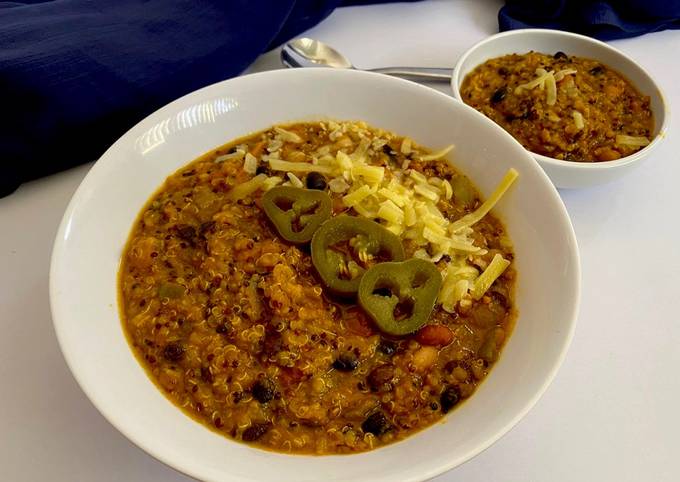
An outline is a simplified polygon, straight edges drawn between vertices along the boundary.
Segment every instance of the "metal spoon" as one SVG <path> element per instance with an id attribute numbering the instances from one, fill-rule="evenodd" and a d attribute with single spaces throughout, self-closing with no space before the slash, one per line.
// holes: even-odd
<path id="1" fill-rule="evenodd" d="M 332 47 L 320 41 L 308 38 L 299 38 L 286 43 L 282 48 L 280 55 L 282 63 L 286 66 L 291 68 L 304 67 L 328 67 L 344 69 L 357 69 L 348 59 Z M 440 81 L 451 82 L 452 68 L 402 67 L 387 67 L 388 68 L 365 69 L 369 71 L 420 81 Z"/>

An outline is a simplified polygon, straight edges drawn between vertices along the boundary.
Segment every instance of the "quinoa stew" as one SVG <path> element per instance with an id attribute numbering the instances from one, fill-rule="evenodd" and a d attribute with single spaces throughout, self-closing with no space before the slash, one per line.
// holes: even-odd
<path id="1" fill-rule="evenodd" d="M 137 358 L 163 393 L 188 415 L 223 436 L 266 449 L 297 454 L 345 454 L 369 450 L 403 439 L 436 422 L 470 396 L 489 373 L 512 330 L 515 318 L 513 248 L 502 223 L 489 211 L 518 176 L 512 168 L 485 202 L 468 179 L 444 160 L 452 145 L 433 152 L 404 137 L 357 122 L 323 121 L 277 126 L 235 141 L 205 155 L 172 174 L 146 204 L 136 219 L 123 254 L 119 275 L 119 298 L 123 329 Z"/>
<path id="2" fill-rule="evenodd" d="M 462 100 L 490 118 L 516 138 L 524 147 L 532 152 L 560 160 L 590 162 L 615 160 L 635 153 L 651 142 L 654 128 L 654 124 L 649 97 L 642 94 L 622 75 L 599 61 L 568 55 L 562 52 L 549 55 L 532 51 L 525 54 L 513 54 L 491 59 L 480 65 L 465 77 L 460 89 Z"/>

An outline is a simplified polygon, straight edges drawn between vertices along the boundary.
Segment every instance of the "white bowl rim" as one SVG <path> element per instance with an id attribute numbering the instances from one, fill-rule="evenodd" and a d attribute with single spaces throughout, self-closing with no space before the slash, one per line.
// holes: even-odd
<path id="1" fill-rule="evenodd" d="M 82 202 L 82 198 L 103 164 L 98 162 L 121 143 L 125 142 L 128 137 L 151 118 L 173 109 L 175 105 L 192 96 L 196 96 L 207 91 L 221 88 L 224 84 L 249 78 L 268 76 L 300 75 L 303 69 L 281 69 L 250 74 L 218 82 L 189 93 L 167 104 L 153 112 L 133 126 L 107 149 L 89 171 L 71 198 L 58 228 L 52 251 L 49 275 L 50 308 L 57 340 L 66 363 L 80 388 L 102 416 L 114 427 L 136 446 L 162 463 L 184 474 L 200 480 L 207 480 L 201 466 L 190 459 L 172 460 L 156 445 L 146 442 L 142 436 L 131 427 L 119 421 L 116 415 L 103 409 L 93 388 L 86 383 L 78 369 L 78 361 L 72 357 L 68 348 L 68 341 L 59 320 L 68 316 L 67 308 L 63 307 L 57 294 L 57 274 L 60 269 L 60 254 L 66 247 L 65 235 L 70 227 L 70 221 L 77 206 Z M 564 217 L 571 248 L 570 255 L 573 259 L 573 277 L 575 297 L 569 313 L 565 313 L 564 319 L 568 324 L 558 356 L 553 359 L 551 367 L 540 386 L 531 397 L 527 398 L 522 408 L 483 443 L 465 453 L 432 467 L 419 476 L 402 480 L 406 482 L 414 482 L 431 479 L 465 463 L 487 449 L 510 431 L 536 404 L 553 381 L 566 356 L 574 336 L 580 307 L 582 270 L 576 235 L 567 210 L 557 190 L 543 170 L 535 163 L 539 175 L 543 178 L 551 196 Z M 405 83 L 412 88 L 447 102 L 455 102 L 476 115 L 481 116 L 500 134 L 519 144 L 509 133 L 470 106 L 434 89 L 402 79 L 371 72 L 352 70 L 341 70 L 329 68 L 304 69 L 306 76 L 313 72 L 331 72 L 335 75 L 382 77 L 386 82 Z M 315 455 L 273 453 L 286 457 L 319 457 Z M 525 151 L 532 163 L 536 162 L 529 151 Z M 323 457 L 345 457 L 337 454 Z M 386 477 L 376 480 L 383 481 L 392 480 Z"/>
<path id="2" fill-rule="evenodd" d="M 503 38 L 536 34 L 552 35 L 558 37 L 568 37 L 596 45 L 632 63 L 648 78 L 650 82 L 658 91 L 663 108 L 663 121 L 657 134 L 649 145 L 634 153 L 617 160 L 594 162 L 578 162 L 562 160 L 553 158 L 527 150 L 533 156 L 542 163 L 552 166 L 565 167 L 587 171 L 600 171 L 623 166 L 636 162 L 645 157 L 663 141 L 667 135 L 670 118 L 670 109 L 666 100 L 666 96 L 661 88 L 651 75 L 636 61 L 621 51 L 602 41 L 583 35 L 560 30 L 531 28 L 506 31 L 492 35 L 472 45 L 458 60 L 453 70 L 451 84 L 454 97 L 463 103 L 459 89 L 459 77 L 463 74 L 462 66 L 470 55 L 487 44 Z"/>

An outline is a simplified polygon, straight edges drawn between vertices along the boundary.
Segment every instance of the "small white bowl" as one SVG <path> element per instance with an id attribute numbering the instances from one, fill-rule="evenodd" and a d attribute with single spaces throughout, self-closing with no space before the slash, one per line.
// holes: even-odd
<path id="1" fill-rule="evenodd" d="M 563 359 L 573 334 L 580 296 L 580 265 L 575 237 L 567 212 L 554 186 L 528 153 L 505 131 L 473 109 L 437 91 L 404 80 L 352 70 L 298 69 L 260 73 L 218 83 L 180 98 L 146 118 L 119 139 L 91 169 L 68 206 L 55 241 L 50 274 L 50 300 L 56 333 L 66 360 L 81 388 L 106 419 L 138 446 L 165 463 L 196 478 L 211 481 L 242 480 L 274 480 L 285 482 L 360 480 L 365 481 L 411 481 L 429 479 L 464 462 L 495 442 L 528 412 L 548 386 Z M 436 148 L 455 143 L 455 163 L 488 196 L 509 167 L 515 167 L 520 177 L 495 208 L 514 242 L 518 277 L 516 300 L 520 316 L 497 365 L 472 398 L 435 425 L 400 442 L 369 452 L 346 456 L 295 456 L 261 450 L 218 435 L 184 414 L 157 389 L 133 355 L 122 330 L 117 302 L 117 274 L 122 250 L 138 212 L 167 176 L 202 154 L 233 139 L 287 121 L 329 118 L 364 120 L 369 124 L 413 137 L 418 143 Z"/>
<path id="2" fill-rule="evenodd" d="M 620 51 L 604 43 L 585 36 L 557 30 L 535 29 L 520 29 L 494 35 L 474 45 L 464 53 L 455 66 L 452 77 L 453 96 L 462 101 L 459 89 L 466 75 L 479 65 L 490 59 L 513 53 L 521 54 L 531 51 L 552 54 L 560 50 L 569 55 L 574 55 L 598 60 L 619 72 L 632 82 L 641 93 L 650 96 L 655 125 L 654 130 L 654 138 L 650 144 L 636 153 L 614 161 L 594 162 L 578 162 L 559 160 L 531 152 L 532 154 L 558 188 L 575 188 L 591 186 L 611 181 L 631 171 L 645 159 L 667 135 L 667 128 L 670 113 L 661 90 L 648 73 L 635 61 Z"/>

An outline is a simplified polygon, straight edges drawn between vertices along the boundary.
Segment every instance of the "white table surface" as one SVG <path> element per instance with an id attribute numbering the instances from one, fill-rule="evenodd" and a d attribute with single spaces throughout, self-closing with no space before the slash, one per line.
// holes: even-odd
<path id="1" fill-rule="evenodd" d="M 596 188 L 561 192 L 574 224 L 580 247 L 583 270 L 583 297 L 576 334 L 567 358 L 553 383 L 536 406 L 512 431 L 475 459 L 435 479 L 442 481 L 680 481 L 680 233 L 679 223 L 680 137 L 672 126 L 669 136 L 643 167 L 622 180 Z M 87 165 L 27 184 L 0 202 L 0 481 L 184 481 L 189 480 L 136 448 L 103 419 L 79 389 L 64 362 L 53 331 L 48 300 L 48 266 L 53 239 L 66 204 L 91 166 Z M 338 47 L 359 66 L 419 65 L 424 66 L 450 66 L 469 45 L 497 31 L 496 15 L 501 1 L 444 0 L 413 4 L 396 4 L 339 9 L 307 34 Z M 678 63 L 680 31 L 667 31 L 611 43 L 640 62 L 660 83 L 672 108 L 672 118 L 680 119 L 680 67 Z M 276 51 L 260 57 L 251 72 L 279 67 Z"/>

